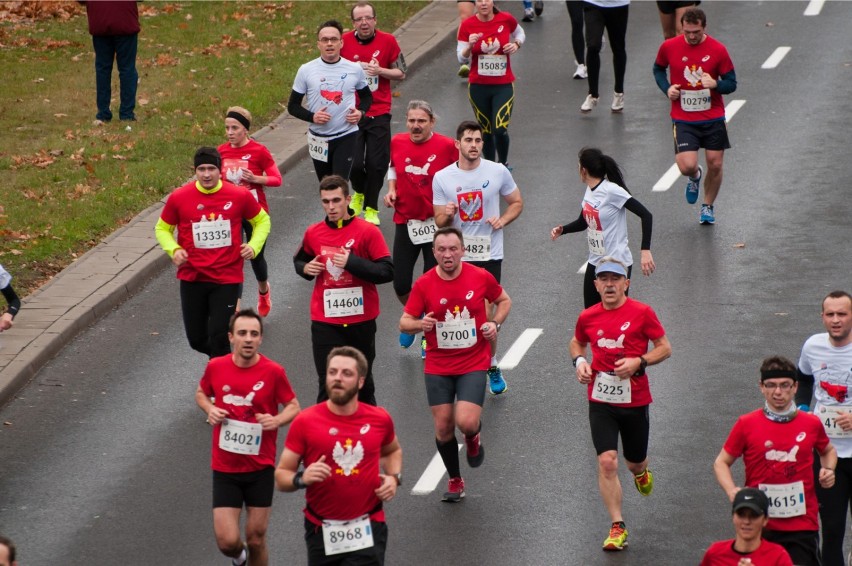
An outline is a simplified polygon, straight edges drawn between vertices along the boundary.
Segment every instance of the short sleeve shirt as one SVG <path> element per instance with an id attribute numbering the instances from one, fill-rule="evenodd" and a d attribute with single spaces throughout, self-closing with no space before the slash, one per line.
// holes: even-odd
<path id="1" fill-rule="evenodd" d="M 491 253 L 490 260 L 498 260 L 503 258 L 503 229 L 494 229 L 486 220 L 492 217 L 500 216 L 501 197 L 506 197 L 518 189 L 512 175 L 504 165 L 482 158 L 479 166 L 472 170 L 461 170 L 456 163 L 451 165 L 438 172 L 433 179 L 433 205 L 442 206 L 453 201 L 458 207 L 457 212 L 452 221 L 453 226 L 460 229 L 464 236 L 490 236 Z"/>
<path id="2" fill-rule="evenodd" d="M 515 78 L 511 68 L 511 56 L 503 54 L 503 47 L 511 42 L 511 35 L 518 26 L 517 20 L 510 13 L 500 11 L 489 22 L 483 22 L 475 15 L 463 21 L 459 28 L 457 40 L 467 42 L 471 34 L 477 33 L 483 34 L 472 48 L 471 53 L 472 63 L 470 67 L 469 83 L 474 84 L 508 84 L 514 82 Z M 503 75 L 489 76 L 480 74 L 479 69 L 481 57 L 505 57 L 505 71 Z"/>
<path id="3" fill-rule="evenodd" d="M 582 205 L 582 213 L 587 225 L 587 232 L 589 236 L 589 263 L 597 266 L 603 257 L 609 256 L 615 258 L 629 266 L 633 263 L 631 253 L 628 246 L 628 235 L 625 204 L 632 197 L 626 190 L 618 185 L 605 179 L 593 189 L 587 186 Z M 594 239 L 602 243 L 603 247 L 591 243 Z"/>
<path id="4" fill-rule="evenodd" d="M 263 145 L 253 140 L 249 140 L 247 144 L 241 147 L 233 147 L 228 143 L 220 145 L 218 150 L 222 159 L 222 176 L 231 183 L 249 190 L 267 213 L 269 208 L 263 185 L 243 181 L 239 172 L 241 168 L 246 169 L 257 175 L 264 175 L 267 171 L 276 166 L 274 159 L 268 149 Z"/>
<path id="5" fill-rule="evenodd" d="M 343 34 L 343 46 L 341 50 L 341 56 L 358 64 L 363 68 L 375 58 L 381 68 L 390 68 L 398 60 L 401 54 L 401 50 L 397 41 L 393 34 L 375 30 L 375 34 L 371 40 L 365 43 L 359 41 L 354 30 Z M 390 113 L 392 104 L 391 81 L 384 77 L 370 77 L 365 75 L 373 95 L 373 100 L 366 116 L 373 117 Z"/>
<path id="6" fill-rule="evenodd" d="M 437 172 L 452 164 L 459 156 L 453 139 L 434 132 L 431 138 L 420 144 L 412 142 L 408 133 L 404 132 L 393 136 L 391 143 L 391 152 L 390 165 L 395 168 L 397 179 L 393 221 L 397 224 L 402 224 L 412 219 L 425 220 L 434 216 L 433 199 L 433 178 Z"/>

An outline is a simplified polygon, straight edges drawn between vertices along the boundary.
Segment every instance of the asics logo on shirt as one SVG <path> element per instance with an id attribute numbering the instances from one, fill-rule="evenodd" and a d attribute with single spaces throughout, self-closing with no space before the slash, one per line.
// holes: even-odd
<path id="1" fill-rule="evenodd" d="M 483 184 L 482 187 L 483 189 L 487 187 L 490 183 L 490 180 L 486 180 Z"/>
<path id="2" fill-rule="evenodd" d="M 232 204 L 231 200 L 224 205 L 223 209 L 226 210 L 230 209 L 232 205 Z"/>
<path id="3" fill-rule="evenodd" d="M 471 290 L 465 295 L 466 300 L 470 300 L 473 296 L 475 291 Z"/>
<path id="4" fill-rule="evenodd" d="M 628 321 L 623 324 L 620 329 L 622 332 L 627 330 L 630 326 L 631 323 Z"/>
<path id="5" fill-rule="evenodd" d="M 247 160 L 251 159 L 251 154 L 248 154 L 241 157 L 241 160 Z"/>
<path id="6" fill-rule="evenodd" d="M 702 62 L 706 62 L 710 59 L 710 55 L 706 55 L 706 56 L 702 58 Z"/>
<path id="7" fill-rule="evenodd" d="M 351 239 L 344 244 L 344 248 L 349 249 L 354 246 L 355 242 L 355 238 Z"/>

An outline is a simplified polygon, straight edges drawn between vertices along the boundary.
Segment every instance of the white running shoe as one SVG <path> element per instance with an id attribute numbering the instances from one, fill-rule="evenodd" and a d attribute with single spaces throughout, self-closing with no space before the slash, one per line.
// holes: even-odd
<path id="1" fill-rule="evenodd" d="M 620 93 L 614 92 L 613 95 L 613 99 L 611 107 L 612 112 L 618 113 L 623 111 L 624 105 L 624 93 Z"/>
<path id="2" fill-rule="evenodd" d="M 592 111 L 597 105 L 599 99 L 594 97 L 590 93 L 586 98 L 580 109 L 584 113 L 588 113 Z"/>
<path id="3" fill-rule="evenodd" d="M 522 19 L 523 22 L 531 22 L 535 19 L 535 14 L 533 8 L 527 8 L 525 9 L 524 10 L 524 15 Z"/>
<path id="4" fill-rule="evenodd" d="M 573 76 L 574 79 L 588 79 L 587 69 L 585 65 L 581 63 L 577 63 L 577 67 Z"/>

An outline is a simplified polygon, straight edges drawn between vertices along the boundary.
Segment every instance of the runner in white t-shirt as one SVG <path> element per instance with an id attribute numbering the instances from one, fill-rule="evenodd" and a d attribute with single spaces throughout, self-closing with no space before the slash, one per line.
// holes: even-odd
<path id="1" fill-rule="evenodd" d="M 614 159 L 595 148 L 583 148 L 579 153 L 578 165 L 580 180 L 587 185 L 579 217 L 574 222 L 552 228 L 550 239 L 554 240 L 563 234 L 586 231 L 589 249 L 589 253 L 584 280 L 584 303 L 586 308 L 600 302 L 601 298 L 594 285 L 596 267 L 605 256 L 612 257 L 628 266 L 628 279 L 632 271 L 632 255 L 629 249 L 626 215 L 627 210 L 639 216 L 642 222 L 641 265 L 643 274 L 650 275 L 656 268 L 650 249 L 652 226 L 652 214 L 628 192 L 620 169 Z"/>
<path id="2" fill-rule="evenodd" d="M 457 128 L 455 144 L 459 152 L 459 160 L 435 174 L 433 181 L 433 202 L 436 226 L 441 227 L 452 225 L 461 230 L 464 236 L 465 252 L 464 260 L 487 270 L 500 282 L 503 253 L 503 229 L 520 215 L 523 209 L 523 200 L 511 174 L 504 165 L 482 158 L 483 139 L 481 126 L 476 121 L 464 121 Z M 491 343 L 491 366 L 488 371 L 490 392 L 495 395 L 503 393 L 507 387 L 496 359 L 497 340 L 495 336 Z M 500 196 L 508 205 L 502 215 L 500 211 Z M 489 308 L 489 317 L 493 316 L 493 310 Z"/>
<path id="3" fill-rule="evenodd" d="M 826 296 L 822 304 L 822 320 L 827 332 L 813 335 L 804 344 L 798 364 L 798 387 L 795 400 L 800 409 L 808 411 L 812 398 L 816 401 L 813 412 L 821 421 L 831 442 L 836 447 L 838 458 L 835 472 L 836 482 L 830 490 L 817 486 L 816 490 L 822 527 L 822 556 L 824 565 L 844 564 L 843 545 L 846 528 L 846 519 L 852 499 L 852 399 L 849 394 L 852 383 L 852 295 L 845 291 L 833 291 Z"/>
<path id="4" fill-rule="evenodd" d="M 343 27 L 336 20 L 329 20 L 319 26 L 317 35 L 320 57 L 301 66 L 296 75 L 288 103 L 288 112 L 295 117 L 310 123 L 307 139 L 309 152 L 319 181 L 328 175 L 337 174 L 348 180 L 352 166 L 359 123 L 372 104 L 372 95 L 366 80 L 366 76 L 360 65 L 341 57 Z M 301 105 L 306 96 L 307 109 Z M 358 99 L 356 108 L 356 91 Z"/>

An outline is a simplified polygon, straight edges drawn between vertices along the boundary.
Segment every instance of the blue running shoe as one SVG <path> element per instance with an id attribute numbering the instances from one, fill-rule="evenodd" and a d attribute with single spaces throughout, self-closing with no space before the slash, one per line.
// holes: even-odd
<path id="1" fill-rule="evenodd" d="M 699 173 L 696 179 L 690 177 L 686 186 L 685 193 L 686 201 L 690 204 L 695 204 L 698 198 L 700 187 L 700 183 L 703 177 L 703 167 L 699 165 Z"/>
<path id="2" fill-rule="evenodd" d="M 409 334 L 402 332 L 399 335 L 399 344 L 403 349 L 407 349 L 414 343 L 416 336 L 415 334 Z"/>
<path id="3" fill-rule="evenodd" d="M 711 225 L 715 224 L 715 216 L 714 209 L 713 205 L 702 204 L 701 208 L 700 217 L 700 224 Z"/>
<path id="4" fill-rule="evenodd" d="M 426 354 L 427 342 L 425 337 L 424 336 L 421 340 L 421 345 L 420 343 L 421 351 L 421 359 L 425 360 L 426 358 Z"/>
<path id="5" fill-rule="evenodd" d="M 493 366 L 486 371 L 489 379 L 489 390 L 492 395 L 499 395 L 503 393 L 507 390 L 507 384 L 502 375 L 500 368 Z"/>

